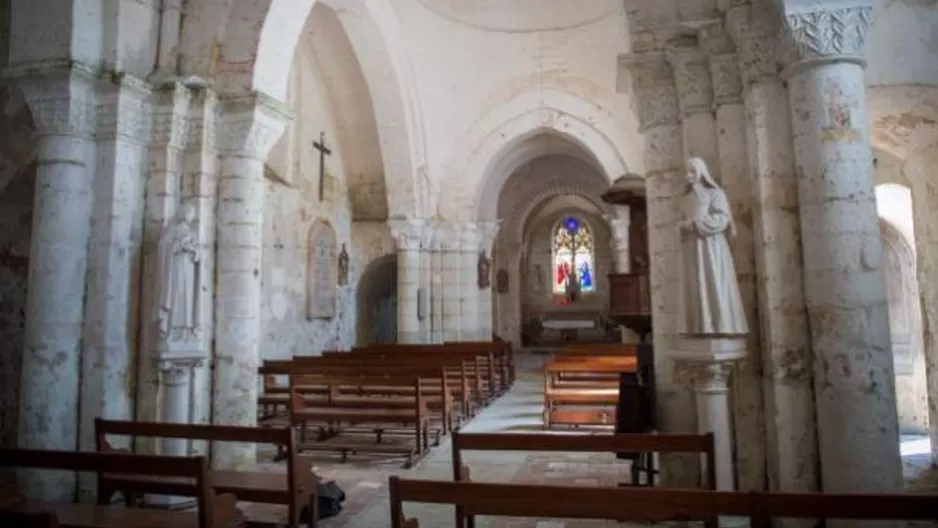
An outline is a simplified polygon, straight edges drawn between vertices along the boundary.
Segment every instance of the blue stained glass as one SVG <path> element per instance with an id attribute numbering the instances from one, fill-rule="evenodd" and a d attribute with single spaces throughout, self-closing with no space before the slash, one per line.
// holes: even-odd
<path id="1" fill-rule="evenodd" d="M 567 230 L 573 233 L 577 232 L 579 228 L 579 220 L 574 217 L 568 217 L 564 220 L 564 224 Z"/>

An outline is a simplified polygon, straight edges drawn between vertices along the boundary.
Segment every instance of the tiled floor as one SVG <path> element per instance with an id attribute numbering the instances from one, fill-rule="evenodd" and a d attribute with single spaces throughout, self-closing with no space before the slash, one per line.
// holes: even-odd
<path id="1" fill-rule="evenodd" d="M 448 439 L 444 438 L 442 443 L 411 470 L 402 470 L 402 459 L 351 460 L 343 464 L 328 455 L 315 455 L 316 472 L 327 479 L 333 479 L 346 491 L 347 497 L 344 510 L 340 516 L 319 522 L 323 528 L 376 528 L 389 526 L 389 510 L 386 485 L 389 475 L 400 475 L 417 479 L 452 480 L 451 453 Z M 464 456 L 475 481 L 542 483 L 561 483 L 573 485 L 612 485 L 627 478 L 627 465 L 610 455 L 594 455 L 551 453 L 493 452 L 467 452 Z M 494 403 L 462 429 L 467 432 L 541 432 L 542 391 L 539 370 L 547 356 L 538 354 L 519 354 L 519 379 L 511 391 Z M 610 522 L 582 521 L 570 522 L 527 519 L 494 519 L 478 518 L 478 528 L 576 528 L 614 525 L 623 528 L 629 528 L 629 524 Z M 405 507 L 406 515 L 419 518 L 421 528 L 448 528 L 453 526 L 452 507 L 408 503 Z M 927 439 L 922 450 L 921 438 L 903 437 L 906 478 L 913 481 L 928 466 Z M 285 509 L 266 505 L 244 504 L 245 512 L 254 520 L 276 523 L 285 520 Z M 283 464 L 264 463 L 272 471 L 283 471 Z M 924 489 L 936 483 L 927 482 L 914 487 Z"/>

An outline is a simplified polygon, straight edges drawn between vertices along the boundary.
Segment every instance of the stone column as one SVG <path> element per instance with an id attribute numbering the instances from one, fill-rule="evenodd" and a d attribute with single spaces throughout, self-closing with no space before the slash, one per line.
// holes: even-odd
<path id="1" fill-rule="evenodd" d="M 645 139 L 645 160 L 647 184 L 651 298 L 654 327 L 655 364 L 659 430 L 668 433 L 685 433 L 696 424 L 692 394 L 674 380 L 674 360 L 667 354 L 674 348 L 677 323 L 680 273 L 679 202 L 684 179 L 682 134 L 677 94 L 672 71 L 662 51 L 650 51 L 620 56 L 620 67 L 630 72 L 631 88 L 623 90 L 633 92 L 637 102 L 641 132 Z M 696 457 L 662 456 L 663 484 L 670 486 L 692 486 L 697 480 L 699 469 Z"/>
<path id="2" fill-rule="evenodd" d="M 95 450 L 94 420 L 99 417 L 111 419 L 129 419 L 133 417 L 133 390 L 127 379 L 132 378 L 137 355 L 139 285 L 140 271 L 137 257 L 140 253 L 147 161 L 147 144 L 150 138 L 150 88 L 142 81 L 125 75 L 101 81 L 98 103 L 97 157 L 94 186 L 94 207 L 92 216 L 83 335 L 79 444 L 82 450 Z M 96 475 L 86 474 L 80 478 L 80 495 L 91 500 L 96 494 Z M 133 439 L 123 438 L 115 442 L 115 447 L 130 448 Z"/>
<path id="3" fill-rule="evenodd" d="M 261 267 L 265 194 L 264 167 L 267 154 L 281 134 L 289 117 L 284 108 L 264 94 L 254 93 L 246 96 L 227 98 L 222 102 L 218 125 L 220 164 L 218 191 L 216 285 L 216 318 L 212 423 L 218 424 L 254 426 L 257 418 L 257 369 L 260 363 L 261 301 Z M 256 458 L 255 445 L 218 442 L 212 446 L 215 467 L 237 469 L 253 466 Z"/>
<path id="4" fill-rule="evenodd" d="M 900 492 L 903 488 L 891 343 L 883 271 L 883 253 L 875 201 L 862 49 L 873 6 L 871 1 L 850 1 L 831 8 L 785 2 L 783 13 L 790 43 L 790 63 L 787 72 L 794 138 L 804 264 L 804 288 L 814 353 L 815 405 L 817 416 L 822 488 L 823 492 Z"/>
<path id="5" fill-rule="evenodd" d="M 433 234 L 429 230 L 431 226 L 427 226 L 421 245 L 419 269 L 419 286 L 417 298 L 418 309 L 419 323 L 421 343 L 428 343 L 432 342 L 432 330 L 429 303 L 432 279 L 432 260 L 431 243 Z"/>
<path id="6" fill-rule="evenodd" d="M 798 215 L 798 194 L 793 159 L 787 90 L 778 75 L 774 52 L 778 29 L 772 10 L 759 6 L 741 5 L 732 7 L 727 14 L 727 31 L 734 42 L 742 82 L 750 178 L 754 241 L 762 241 L 754 247 L 755 273 L 758 294 L 766 423 L 767 468 L 769 489 L 787 491 L 817 491 L 817 448 L 812 385 L 811 348 L 804 304 L 800 222 Z M 785 525 L 799 523 L 791 519 Z M 741 295 L 745 287 L 741 280 Z"/>
<path id="7" fill-rule="evenodd" d="M 750 329 L 746 345 L 746 356 L 738 363 L 735 375 L 733 406 L 738 486 L 740 490 L 764 490 L 766 476 L 765 417 L 759 325 L 758 298 L 755 281 L 755 263 L 753 237 L 752 184 L 749 174 L 745 112 L 741 95 L 742 89 L 735 49 L 722 20 L 710 20 L 699 25 L 699 45 L 706 52 L 713 94 L 714 133 L 718 154 L 713 172 L 717 173 L 728 198 L 734 215 L 736 235 L 729 240 L 734 259 L 737 281 Z"/>
<path id="8" fill-rule="evenodd" d="M 180 193 L 183 170 L 183 151 L 187 142 L 188 116 L 190 97 L 190 91 L 181 84 L 172 83 L 155 91 L 151 117 L 152 121 L 152 137 L 149 154 L 149 169 L 146 179 L 146 188 L 142 238 L 142 269 L 141 280 L 144 286 L 140 291 L 140 317 L 142 321 L 152 321 L 156 317 L 152 312 L 158 271 L 157 254 L 159 237 L 164 226 L 174 214 L 181 197 Z M 143 421 L 157 421 L 158 408 L 159 374 L 156 362 L 148 357 L 143 361 L 138 361 L 137 385 L 136 418 Z M 154 445 L 150 438 L 136 440 L 135 450 L 144 453 L 156 453 Z M 147 344 L 153 342 L 150 325 L 141 325 L 140 342 Z"/>
<path id="9" fill-rule="evenodd" d="M 431 343 L 442 343 L 444 335 L 443 326 L 443 300 L 444 296 L 442 275 L 443 271 L 443 255 L 441 247 L 440 222 L 434 221 L 430 229 L 432 235 L 430 239 L 431 265 L 430 276 L 430 290 L 428 294 L 429 304 L 429 315 L 431 331 Z"/>
<path id="10" fill-rule="evenodd" d="M 421 245 L 424 235 L 425 221 L 417 218 L 397 218 L 388 221 L 391 231 L 397 246 L 397 331 L 398 343 L 408 344 L 421 342 L 420 323 L 417 316 L 417 292 L 420 282 L 420 257 Z"/>
<path id="11" fill-rule="evenodd" d="M 703 158 L 719 183 L 721 175 L 713 169 L 718 168 L 717 131 L 715 119 L 712 111 L 713 99 L 713 91 L 706 54 L 698 47 L 698 39 L 694 36 L 686 35 L 673 39 L 668 43 L 667 57 L 673 68 L 680 107 L 683 138 L 683 150 L 685 158 L 694 156 Z"/>
<path id="12" fill-rule="evenodd" d="M 78 413 L 81 341 L 91 219 L 95 148 L 92 138 L 94 133 L 95 75 L 74 62 L 70 69 L 41 71 L 34 77 L 18 79 L 18 83 L 30 108 L 38 134 L 36 187 L 29 264 L 29 284 L 25 314 L 25 348 L 23 352 L 19 409 L 18 446 L 25 448 L 75 450 L 78 446 Z M 73 500 L 75 491 L 75 474 L 63 472 L 23 472 L 20 483 L 28 497 L 45 500 Z M 16 78 L 18 73 L 7 70 L 6 76 Z"/>
<path id="13" fill-rule="evenodd" d="M 442 297 L 441 308 L 442 336 L 444 342 L 458 341 L 460 337 L 460 255 L 460 246 L 459 231 L 454 223 L 446 221 L 440 228 L 441 274 Z"/>
<path id="14" fill-rule="evenodd" d="M 473 222 L 467 222 L 460 226 L 459 278 L 460 298 L 460 326 L 459 341 L 472 341 L 478 339 L 478 299 L 479 295 L 478 280 L 478 262 L 480 242 L 479 226 Z"/>
<path id="15" fill-rule="evenodd" d="M 726 491 L 735 491 L 735 473 L 733 465 L 733 441 L 730 410 L 729 378 L 732 371 L 732 365 L 728 363 L 712 362 L 691 365 L 689 371 L 691 385 L 695 393 L 698 421 L 698 434 L 714 433 L 715 468 L 709 469 L 715 472 L 717 490 Z"/>
<path id="16" fill-rule="evenodd" d="M 156 365 L 160 378 L 160 423 L 170 423 L 187 424 L 192 422 L 192 374 L 194 369 L 202 366 L 204 360 L 192 358 L 178 359 L 158 359 Z M 159 440 L 159 454 L 166 456 L 188 457 L 193 454 L 190 450 L 190 441 L 186 439 L 166 438 Z M 190 508 L 197 503 L 192 497 L 150 495 L 147 502 L 156 508 L 177 509 Z"/>

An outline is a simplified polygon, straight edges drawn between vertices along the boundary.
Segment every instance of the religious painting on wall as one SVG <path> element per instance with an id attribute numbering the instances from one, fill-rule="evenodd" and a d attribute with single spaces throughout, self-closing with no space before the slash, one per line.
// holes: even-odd
<path id="1" fill-rule="evenodd" d="M 479 289 L 487 289 L 490 285 L 490 263 L 485 251 L 480 251 L 478 259 L 478 276 L 477 281 Z"/>
<path id="2" fill-rule="evenodd" d="M 336 314 L 336 294 L 337 275 L 336 240 L 335 233 L 330 224 L 319 219 L 311 226 L 308 242 L 309 255 L 307 281 L 307 319 L 333 319 Z"/>
<path id="3" fill-rule="evenodd" d="M 595 291 L 594 276 L 594 244 L 591 230 L 587 224 L 577 217 L 570 216 L 562 219 L 558 224 L 553 233 L 552 250 L 552 290 L 554 294 L 565 295 L 582 292 L 587 293 Z"/>

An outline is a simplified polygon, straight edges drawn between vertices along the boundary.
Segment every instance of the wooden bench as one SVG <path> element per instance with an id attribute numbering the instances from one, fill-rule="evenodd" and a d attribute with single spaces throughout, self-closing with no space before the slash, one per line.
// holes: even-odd
<path id="1" fill-rule="evenodd" d="M 734 492 L 669 489 L 584 487 L 407 480 L 396 477 L 389 477 L 390 523 L 393 528 L 419 528 L 419 520 L 404 516 L 403 502 L 414 502 L 452 505 L 487 516 L 495 516 L 664 522 L 705 521 L 719 516 L 750 517 L 752 528 L 770 528 L 773 519 L 795 518 L 810 519 L 893 520 L 935 520 L 938 516 L 938 495 L 895 494 L 863 495 L 795 493 Z"/>
<path id="2" fill-rule="evenodd" d="M 313 474 L 311 461 L 298 456 L 294 430 L 287 428 L 268 428 L 219 425 L 138 422 L 95 419 L 96 446 L 99 452 L 110 452 L 114 451 L 107 439 L 109 435 L 133 437 L 164 438 L 268 444 L 279 446 L 286 455 L 286 473 L 255 471 L 216 470 L 210 471 L 213 487 L 217 492 L 230 493 L 242 501 L 287 505 L 290 526 L 299 526 L 302 509 L 307 506 L 315 525 L 317 497 L 316 493 L 317 477 Z M 122 492 L 127 499 L 144 491 L 166 495 L 193 496 L 194 490 L 189 484 L 176 479 L 154 478 L 143 474 L 103 475 L 99 481 L 98 495 L 108 497 L 116 492 Z"/>
<path id="3" fill-rule="evenodd" d="M 400 454 L 408 457 L 404 467 L 409 468 L 429 451 L 430 414 L 424 398 L 421 378 L 416 376 L 352 376 L 342 377 L 325 374 L 291 375 L 290 412 L 291 426 L 301 429 L 301 443 L 297 448 L 301 450 L 340 452 L 344 462 L 350 453 L 365 452 Z M 383 387 L 409 387 L 411 403 L 403 408 L 390 409 L 387 405 L 368 408 L 344 404 L 340 401 L 312 406 L 307 404 L 299 389 L 305 386 L 324 386 L 331 387 L 368 387 L 376 389 Z M 379 436 L 375 444 L 324 442 L 342 432 L 342 427 L 369 426 Z M 413 440 L 412 447 L 382 442 L 383 433 L 394 427 L 409 427 Z M 306 429 L 311 423 L 327 427 L 330 434 L 318 438 L 318 443 L 305 442 Z"/>
<path id="4" fill-rule="evenodd" d="M 465 361 L 454 362 L 429 359 L 425 361 L 398 358 L 378 357 L 344 354 L 313 357 L 294 357 L 288 369 L 295 374 L 312 373 L 327 373 L 340 376 L 355 375 L 374 376 L 378 377 L 389 374 L 401 376 L 418 376 L 424 381 L 422 387 L 429 410 L 440 414 L 448 433 L 454 422 L 453 411 L 457 401 L 461 420 L 465 419 L 471 411 L 471 398 L 478 393 L 470 386 L 473 380 Z M 403 388 L 396 394 L 369 394 L 369 387 L 358 387 L 355 396 L 394 396 L 407 395 L 408 388 Z M 392 387 L 384 387 L 385 392 Z"/>
<path id="5" fill-rule="evenodd" d="M 700 483 L 702 489 L 716 490 L 714 439 L 712 434 L 695 435 L 691 434 L 677 434 L 563 435 L 499 433 L 454 433 L 452 441 L 453 481 L 471 481 L 470 468 L 463 464 L 462 453 L 467 450 L 496 451 L 537 451 L 631 454 L 662 453 L 691 453 L 705 456 L 707 470 Z M 456 526 L 474 526 L 473 516 L 478 513 L 471 511 L 463 511 L 461 507 L 456 506 Z M 640 486 L 639 468 L 634 462 L 631 467 L 631 485 Z M 712 520 L 707 523 L 709 528 L 716 528 L 716 522 Z"/>
<path id="6" fill-rule="evenodd" d="M 591 344 L 570 345 L 564 348 L 559 354 L 565 356 L 578 356 L 582 357 L 601 356 L 616 356 L 633 357 L 637 356 L 637 345 L 631 344 L 607 343 L 589 343 Z"/>
<path id="7" fill-rule="evenodd" d="M 583 358 L 575 360 L 553 360 L 544 366 L 544 405 L 543 414 L 544 428 L 548 429 L 555 424 L 580 425 L 613 425 L 615 421 L 615 407 L 618 402 L 619 392 L 619 374 L 624 373 L 635 373 L 637 369 L 637 360 L 633 357 L 610 358 Z M 569 375 L 574 374 L 579 377 L 560 379 L 563 374 Z"/>
<path id="8" fill-rule="evenodd" d="M 242 525 L 244 519 L 236 507 L 236 497 L 230 494 L 216 494 L 205 457 L 173 457 L 119 453 L 76 452 L 24 449 L 0 449 L 0 467 L 93 472 L 98 474 L 99 490 L 96 504 L 23 500 L 5 506 L 5 511 L 29 517 L 43 518 L 49 523 L 49 516 L 54 516 L 59 526 L 90 528 L 161 528 L 174 527 L 225 528 Z M 139 474 L 157 478 L 177 478 L 187 483 L 198 504 L 197 512 L 154 510 L 110 507 L 107 494 L 101 494 L 100 481 L 108 474 L 113 475 Z M 142 489 L 146 492 L 159 493 L 155 487 Z"/>
<path id="9" fill-rule="evenodd" d="M 7 528 L 60 528 L 60 524 L 56 515 L 52 513 L 44 512 L 33 513 L 21 512 L 6 512 L 0 511 L 0 526 Z"/>

